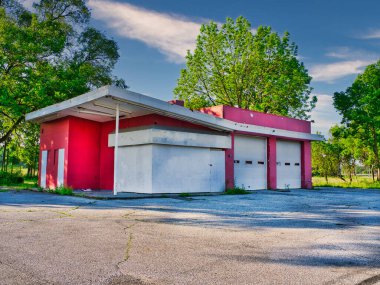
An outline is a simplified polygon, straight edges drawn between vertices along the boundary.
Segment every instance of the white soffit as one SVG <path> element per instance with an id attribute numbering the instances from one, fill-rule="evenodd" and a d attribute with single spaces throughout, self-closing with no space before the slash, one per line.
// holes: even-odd
<path id="1" fill-rule="evenodd" d="M 201 125 L 206 126 L 212 129 L 229 132 L 234 131 L 238 131 L 260 135 L 267 135 L 293 139 L 308 140 L 323 140 L 323 137 L 315 134 L 311 134 L 245 124 L 235 122 L 196 111 L 195 111 L 151 97 L 113 86 L 105 86 L 68 100 L 49 106 L 26 115 L 26 120 L 38 123 L 45 122 L 68 116 L 72 116 L 79 117 L 100 122 L 110 121 L 115 120 L 115 115 L 116 104 L 120 104 L 120 119 L 145 115 L 154 113 Z"/>

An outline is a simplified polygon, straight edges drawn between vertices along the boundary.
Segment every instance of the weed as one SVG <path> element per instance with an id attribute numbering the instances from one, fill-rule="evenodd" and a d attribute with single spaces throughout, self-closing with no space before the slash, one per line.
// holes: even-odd
<path id="1" fill-rule="evenodd" d="M 62 186 L 57 187 L 54 191 L 53 189 L 52 192 L 57 194 L 64 195 L 73 195 L 73 189 L 70 187 Z"/>
<path id="2" fill-rule="evenodd" d="M 251 193 L 243 188 L 237 187 L 235 186 L 234 188 L 230 188 L 226 189 L 225 194 L 228 195 L 235 195 L 247 194 Z"/>
<path id="3" fill-rule="evenodd" d="M 191 195 L 188 193 L 180 193 L 179 196 L 182 197 L 188 197 Z"/>

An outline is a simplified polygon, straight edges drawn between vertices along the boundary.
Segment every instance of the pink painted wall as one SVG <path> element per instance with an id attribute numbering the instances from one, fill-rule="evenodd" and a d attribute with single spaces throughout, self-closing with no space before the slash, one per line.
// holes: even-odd
<path id="1" fill-rule="evenodd" d="M 218 105 L 220 106 L 215 106 L 206 108 L 202 108 L 200 111 L 214 116 L 224 118 L 236 122 L 261 126 L 281 129 L 291 131 L 310 133 L 311 131 L 311 123 L 307 121 L 281 116 L 270 114 L 263 113 L 229 106 Z"/>
<path id="2" fill-rule="evenodd" d="M 231 149 L 226 149 L 225 152 L 225 181 L 226 189 L 233 188 L 235 183 L 234 178 L 234 133 L 231 133 Z"/>
<path id="3" fill-rule="evenodd" d="M 67 172 L 67 185 L 72 187 L 75 189 L 99 189 L 99 176 L 100 148 L 99 144 L 101 123 L 96 122 L 76 117 L 69 117 L 69 140 L 68 147 L 69 145 Z"/>
<path id="4" fill-rule="evenodd" d="M 64 160 L 65 158 L 65 165 L 67 165 L 68 159 L 68 154 L 69 128 L 69 118 L 65 118 L 42 124 L 40 130 L 40 162 L 41 160 L 41 153 L 44 149 L 48 151 L 47 159 L 46 180 L 46 188 L 55 188 L 57 185 L 58 155 L 58 149 L 65 148 Z M 41 173 L 41 163 L 39 163 L 39 173 Z M 64 184 L 67 183 L 65 174 Z M 39 184 L 40 182 L 40 176 L 39 178 Z"/>
<path id="5" fill-rule="evenodd" d="M 267 185 L 268 189 L 276 189 L 277 187 L 277 172 L 276 145 L 276 138 L 270 136 L 267 140 Z"/>
<path id="6" fill-rule="evenodd" d="M 301 142 L 301 186 L 302 188 L 311 189 L 312 187 L 312 174 L 311 153 L 311 145 L 310 141 L 305 141 Z"/>

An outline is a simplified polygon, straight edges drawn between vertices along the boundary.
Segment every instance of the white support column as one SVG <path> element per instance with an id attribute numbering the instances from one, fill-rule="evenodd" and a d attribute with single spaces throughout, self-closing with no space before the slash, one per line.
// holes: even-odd
<path id="1" fill-rule="evenodd" d="M 119 127 L 119 104 L 116 104 L 116 111 L 115 134 L 115 138 L 114 157 L 114 174 L 113 193 L 115 195 L 117 195 L 117 184 L 118 186 L 117 179 L 117 174 L 118 156 L 118 145 Z"/>

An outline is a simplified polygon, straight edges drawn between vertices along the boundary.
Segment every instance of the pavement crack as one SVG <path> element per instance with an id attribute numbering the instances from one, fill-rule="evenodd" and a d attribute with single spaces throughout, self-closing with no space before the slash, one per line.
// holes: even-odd
<path id="1" fill-rule="evenodd" d="M 356 284 L 357 285 L 369 285 L 378 284 L 379 281 L 380 283 L 380 274 L 373 276 L 362 281 Z"/>

